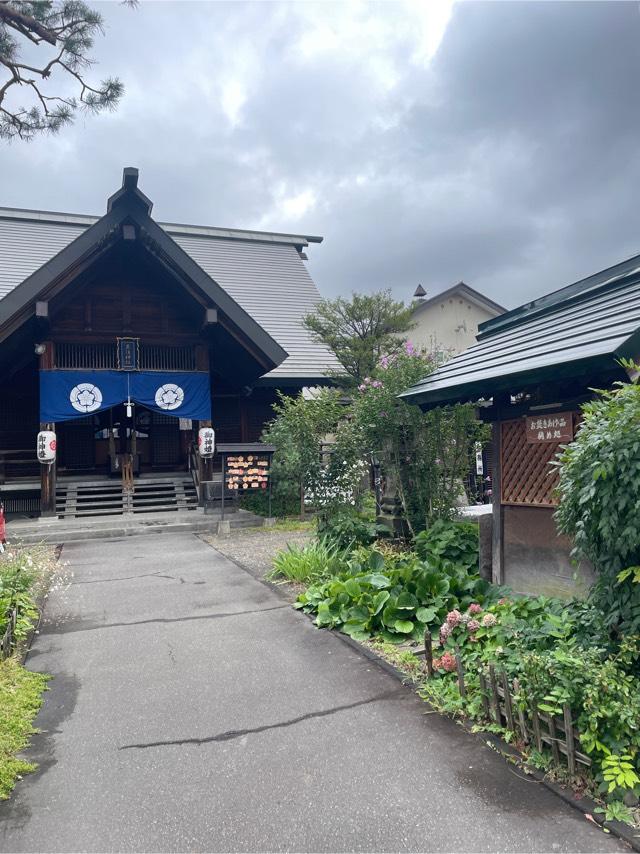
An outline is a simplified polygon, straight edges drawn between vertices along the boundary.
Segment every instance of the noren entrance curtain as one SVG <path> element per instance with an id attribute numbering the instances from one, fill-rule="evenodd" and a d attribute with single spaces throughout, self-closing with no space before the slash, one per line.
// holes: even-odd
<path id="1" fill-rule="evenodd" d="M 41 370 L 40 375 L 40 421 L 44 423 L 65 421 L 86 416 L 112 407 L 129 399 L 155 411 L 180 418 L 211 420 L 210 378 L 208 372 L 179 372 L 143 371 L 137 372 L 107 371 Z"/>

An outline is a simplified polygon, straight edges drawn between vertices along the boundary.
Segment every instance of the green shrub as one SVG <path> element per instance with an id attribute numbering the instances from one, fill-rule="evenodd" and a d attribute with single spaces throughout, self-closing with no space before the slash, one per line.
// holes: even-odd
<path id="1" fill-rule="evenodd" d="M 336 572 L 340 571 L 346 560 L 344 553 L 337 543 L 326 537 L 321 537 L 302 546 L 288 544 L 286 549 L 278 553 L 275 558 L 273 568 L 266 576 L 269 580 L 283 580 L 301 583 L 308 583 L 331 575 Z"/>
<path id="2" fill-rule="evenodd" d="M 381 534 L 380 526 L 353 509 L 350 510 L 346 508 L 332 513 L 322 514 L 318 517 L 318 533 L 328 537 L 345 550 L 357 547 L 370 545 Z"/>
<path id="3" fill-rule="evenodd" d="M 327 581 L 310 587 L 297 598 L 296 607 L 317 614 L 316 625 L 338 629 L 358 640 L 376 636 L 393 643 L 422 638 L 426 627 L 438 625 L 452 608 L 465 607 L 475 601 L 482 601 L 491 591 L 491 586 L 476 574 L 469 573 L 465 567 L 432 556 L 426 561 L 421 561 L 414 553 L 386 560 L 380 552 L 359 550 L 359 559 L 352 558 L 344 571 Z"/>
<path id="4" fill-rule="evenodd" d="M 418 555 L 424 559 L 431 555 L 436 557 L 464 567 L 471 572 L 477 572 L 479 564 L 479 537 L 477 524 L 470 522 L 459 522 L 443 520 L 436 520 L 428 529 L 421 532 L 415 537 L 415 547 Z"/>
<path id="5" fill-rule="evenodd" d="M 298 515 L 300 510 L 300 501 L 298 495 L 276 490 L 274 489 L 271 504 L 271 515 L 277 518 Z M 268 496 L 264 490 L 247 490 L 248 494 L 240 496 L 240 507 L 248 511 L 267 518 L 269 512 L 269 505 Z"/>
<path id="6" fill-rule="evenodd" d="M 583 420 L 575 439 L 560 454 L 557 462 L 560 474 L 558 490 L 560 501 L 555 517 L 559 530 L 574 539 L 574 558 L 590 560 L 600 577 L 592 590 L 592 600 L 604 613 L 608 624 L 614 634 L 640 632 L 640 584 L 635 583 L 635 572 L 624 572 L 640 565 L 640 527 L 637 523 L 637 509 L 640 503 L 640 386 L 632 383 L 617 383 L 614 389 L 599 392 L 599 398 L 582 406 Z"/>

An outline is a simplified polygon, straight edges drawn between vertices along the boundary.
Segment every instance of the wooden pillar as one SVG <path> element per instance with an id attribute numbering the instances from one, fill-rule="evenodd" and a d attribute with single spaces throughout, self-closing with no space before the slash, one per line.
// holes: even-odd
<path id="1" fill-rule="evenodd" d="M 504 583 L 504 541 L 503 537 L 504 519 L 504 511 L 501 498 L 502 490 L 502 460 L 501 421 L 494 421 L 492 425 L 492 473 L 491 477 L 492 497 L 492 580 L 494 584 L 500 585 Z"/>
<path id="2" fill-rule="evenodd" d="M 42 517 L 49 517 L 56 516 L 56 489 L 57 461 L 55 460 L 49 464 L 41 464 L 41 495 L 40 508 Z M 40 431 L 47 430 L 55 431 L 55 423 L 40 422 Z"/>
<path id="3" fill-rule="evenodd" d="M 248 409 L 248 399 L 242 395 L 239 399 L 240 430 L 240 441 L 244 443 L 249 441 Z"/>
<path id="4" fill-rule="evenodd" d="M 196 347 L 196 369 L 199 371 L 204 371 L 208 372 L 210 377 L 210 370 L 209 351 L 207 345 L 198 344 Z M 212 480 L 213 474 L 213 458 L 202 458 L 198 452 L 198 470 L 199 482 L 208 481 Z M 202 420 L 197 423 L 198 428 L 209 427 L 213 426 L 211 420 Z M 202 490 L 200 497 L 202 501 Z"/>
<path id="5" fill-rule="evenodd" d="M 57 460 L 50 464 L 41 464 L 41 491 L 40 508 L 42 517 L 51 517 L 56 515 L 56 490 L 57 468 Z M 45 347 L 44 353 L 40 357 L 40 370 L 52 369 L 55 363 L 54 346 L 51 341 L 43 342 Z M 55 431 L 56 424 L 48 422 L 40 422 L 40 430 L 48 430 Z"/>

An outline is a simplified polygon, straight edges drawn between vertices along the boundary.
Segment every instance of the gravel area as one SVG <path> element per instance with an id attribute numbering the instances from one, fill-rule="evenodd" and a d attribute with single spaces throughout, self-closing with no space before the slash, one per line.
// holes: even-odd
<path id="1" fill-rule="evenodd" d="M 312 531 L 283 531 L 264 529 L 250 530 L 235 529 L 228 536 L 207 535 L 202 538 L 224 555 L 245 566 L 254 573 L 262 577 L 272 568 L 273 559 L 278 552 L 286 548 L 288 544 L 299 545 L 309 542 L 312 536 Z M 291 600 L 295 599 L 298 591 L 294 585 L 286 585 L 291 591 Z"/>

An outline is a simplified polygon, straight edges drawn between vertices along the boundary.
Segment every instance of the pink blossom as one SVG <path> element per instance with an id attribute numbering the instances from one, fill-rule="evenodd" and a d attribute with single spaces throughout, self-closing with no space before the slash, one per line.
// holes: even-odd
<path id="1" fill-rule="evenodd" d="M 371 385 L 374 388 L 381 388 L 383 387 L 383 383 L 381 382 L 382 381 L 376 380 L 372 382 Z"/>
<path id="2" fill-rule="evenodd" d="M 387 356 L 383 356 L 381 360 L 380 361 L 381 366 L 385 369 L 389 367 L 389 359 Z"/>
<path id="3" fill-rule="evenodd" d="M 471 614 L 477 614 L 481 612 L 482 611 L 482 607 L 477 603 L 472 603 L 469 605 L 468 612 Z"/>
<path id="4" fill-rule="evenodd" d="M 482 624 L 484 627 L 488 627 L 496 625 L 497 621 L 495 615 L 491 613 L 486 613 L 482 619 Z"/>
<path id="5" fill-rule="evenodd" d="M 472 619 L 467 623 L 467 628 L 470 634 L 474 634 L 480 627 L 480 623 L 476 620 Z"/>
<path id="6" fill-rule="evenodd" d="M 361 391 L 361 392 L 366 390 L 366 386 L 364 384 L 360 384 L 358 387 L 358 390 Z"/>
<path id="7" fill-rule="evenodd" d="M 446 623 L 452 628 L 460 624 L 462 617 L 461 611 L 454 609 L 448 613 L 446 619 Z"/>
<path id="8" fill-rule="evenodd" d="M 413 345 L 410 341 L 406 341 L 408 342 L 405 342 L 405 351 L 407 355 L 411 356 L 415 355 L 416 351 Z"/>
<path id="9" fill-rule="evenodd" d="M 439 633 L 439 637 L 440 643 L 443 647 L 445 644 L 447 639 L 451 633 L 453 627 L 449 623 L 446 622 L 442 624 Z"/>
<path id="10" fill-rule="evenodd" d="M 500 605 L 506 605 L 510 604 L 510 600 L 506 597 L 501 597 L 503 598 L 499 599 L 497 604 Z"/>
<path id="11" fill-rule="evenodd" d="M 444 670 L 448 672 L 452 672 L 456 670 L 457 666 L 455 658 L 453 654 L 449 652 L 445 652 L 440 660 L 440 665 Z"/>

